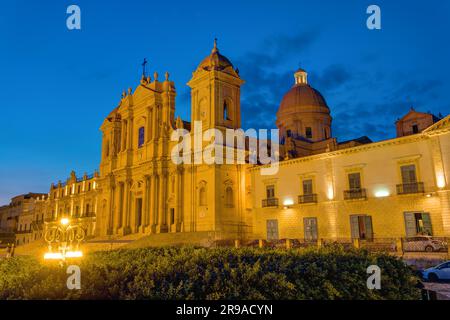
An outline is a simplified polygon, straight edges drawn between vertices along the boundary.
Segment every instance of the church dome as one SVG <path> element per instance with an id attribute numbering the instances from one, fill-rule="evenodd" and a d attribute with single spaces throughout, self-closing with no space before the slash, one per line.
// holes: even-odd
<path id="1" fill-rule="evenodd" d="M 197 71 L 204 70 L 208 71 L 215 70 L 223 71 L 228 73 L 235 74 L 233 65 L 228 58 L 219 53 L 217 46 L 217 41 L 215 38 L 214 42 L 214 46 L 212 50 L 210 55 L 209 55 L 204 59 L 202 61 L 197 68 Z"/>
<path id="2" fill-rule="evenodd" d="M 309 85 L 307 79 L 307 72 L 302 69 L 298 69 L 294 74 L 295 84 L 283 97 L 278 110 L 276 123 L 283 141 L 287 137 L 293 137 L 307 140 L 313 142 L 325 140 L 331 138 L 331 121 L 330 110 L 324 98 L 321 93 Z"/>
<path id="3" fill-rule="evenodd" d="M 325 111 L 324 109 L 330 110 L 329 109 L 325 100 L 321 93 L 315 89 L 310 86 L 307 82 L 307 73 L 302 69 L 298 69 L 294 75 L 296 81 L 294 86 L 286 93 L 282 99 L 278 112 L 278 114 L 293 113 L 308 111 L 314 111 L 314 109 L 320 109 L 317 111 Z"/>

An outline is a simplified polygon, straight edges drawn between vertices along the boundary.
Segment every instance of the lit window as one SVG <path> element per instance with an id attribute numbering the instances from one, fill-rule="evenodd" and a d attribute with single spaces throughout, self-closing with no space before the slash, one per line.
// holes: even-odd
<path id="1" fill-rule="evenodd" d="M 365 240 L 372 239 L 373 237 L 372 220 L 371 216 L 365 215 L 352 215 L 350 217 L 351 231 L 351 235 L 353 239 L 361 239 Z"/>
<path id="2" fill-rule="evenodd" d="M 432 226 L 430 216 L 428 213 L 414 212 L 408 212 L 404 213 L 406 233 L 406 237 L 413 237 L 419 235 L 427 235 L 432 236 Z"/>

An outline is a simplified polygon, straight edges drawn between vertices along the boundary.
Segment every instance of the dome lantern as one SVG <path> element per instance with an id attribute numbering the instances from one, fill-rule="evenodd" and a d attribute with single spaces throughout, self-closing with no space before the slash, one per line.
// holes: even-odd
<path id="1" fill-rule="evenodd" d="M 295 83 L 296 85 L 301 84 L 307 84 L 307 72 L 304 70 L 300 68 L 294 73 Z"/>

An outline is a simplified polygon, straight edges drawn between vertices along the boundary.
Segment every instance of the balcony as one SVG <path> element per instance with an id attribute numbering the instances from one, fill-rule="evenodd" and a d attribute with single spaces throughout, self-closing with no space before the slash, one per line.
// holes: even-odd
<path id="1" fill-rule="evenodd" d="M 299 195 L 298 198 L 298 203 L 300 204 L 313 203 L 317 203 L 317 194 L 306 194 L 302 195 Z"/>
<path id="2" fill-rule="evenodd" d="M 366 190 L 367 189 L 360 188 L 356 189 L 344 190 L 344 199 L 347 200 L 363 199 L 367 199 Z"/>
<path id="3" fill-rule="evenodd" d="M 278 207 L 278 198 L 270 198 L 266 199 L 263 199 L 262 202 L 262 207 Z"/>
<path id="4" fill-rule="evenodd" d="M 401 195 L 403 194 L 407 194 L 424 193 L 424 186 L 423 182 L 415 182 L 413 183 L 399 184 L 396 186 L 397 190 L 397 194 Z"/>

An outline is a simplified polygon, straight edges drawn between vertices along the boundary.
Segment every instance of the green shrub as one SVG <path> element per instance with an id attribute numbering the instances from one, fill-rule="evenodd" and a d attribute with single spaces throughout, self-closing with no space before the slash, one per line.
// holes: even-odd
<path id="1" fill-rule="evenodd" d="M 68 290 L 66 286 L 67 276 L 65 268 L 55 264 L 42 263 L 32 257 L 19 257 L 0 261 L 0 299 L 419 299 L 420 293 L 415 287 L 417 280 L 414 276 L 412 270 L 399 259 L 385 254 L 373 254 L 360 250 L 344 250 L 339 247 L 309 250 L 233 249 L 211 249 L 185 247 L 181 248 L 154 248 L 119 250 L 91 253 L 80 262 L 81 274 L 81 290 Z M 381 269 L 381 290 L 368 290 L 366 284 L 368 276 L 366 272 L 367 266 L 377 264 Z"/>

